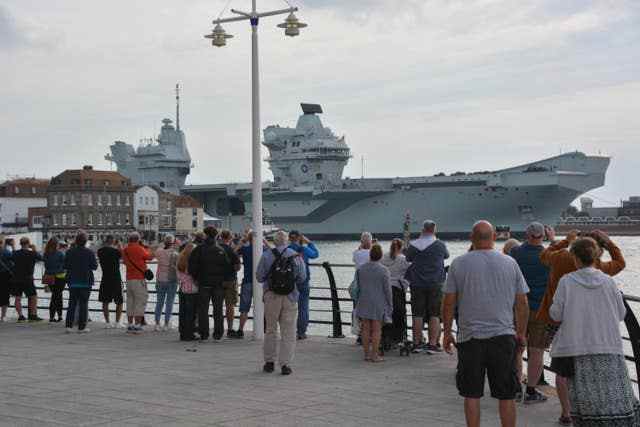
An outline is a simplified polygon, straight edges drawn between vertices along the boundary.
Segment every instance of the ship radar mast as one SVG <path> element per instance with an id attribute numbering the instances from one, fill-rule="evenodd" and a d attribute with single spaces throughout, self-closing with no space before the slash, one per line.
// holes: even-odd
<path id="1" fill-rule="evenodd" d="M 175 88 L 176 96 L 176 130 L 180 131 L 180 85 L 181 84 L 177 83 Z"/>

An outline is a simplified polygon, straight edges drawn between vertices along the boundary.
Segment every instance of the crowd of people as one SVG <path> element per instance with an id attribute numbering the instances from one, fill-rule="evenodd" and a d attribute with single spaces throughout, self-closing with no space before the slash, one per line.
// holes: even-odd
<path id="1" fill-rule="evenodd" d="M 406 291 L 410 290 L 414 353 L 457 352 L 456 384 L 463 401 L 468 426 L 480 426 L 480 402 L 488 379 L 491 396 L 499 401 L 499 415 L 503 426 L 516 426 L 516 402 L 535 404 L 547 402 L 547 396 L 537 388 L 544 380 L 544 352 L 550 348 L 552 370 L 556 376 L 556 386 L 562 410 L 557 422 L 561 425 L 592 426 L 640 426 L 640 405 L 634 396 L 624 358 L 620 326 L 626 313 L 622 295 L 612 277 L 625 268 L 625 261 L 620 250 L 604 232 L 580 233 L 575 231 L 558 241 L 553 230 L 535 221 L 527 227 L 523 244 L 513 239 L 506 242 L 502 252 L 496 250 L 496 234 L 494 226 L 485 220 L 475 223 L 471 235 L 472 246 L 467 253 L 454 259 L 447 270 L 444 263 L 449 256 L 446 244 L 435 237 L 436 223 L 425 220 L 421 236 L 404 248 L 403 242 L 395 239 L 386 255 L 368 232 L 362 234 L 360 245 L 353 255 L 356 272 L 350 291 L 355 303 L 354 320 L 366 361 L 383 362 L 383 351 L 403 341 L 406 328 Z M 527 353 L 527 373 L 523 374 L 522 363 L 525 349 Z M 423 321 L 428 323 L 428 340 L 423 340 Z M 611 261 L 600 260 L 604 252 L 609 252 Z M 458 328 L 454 336 L 454 319 Z"/>
<path id="2" fill-rule="evenodd" d="M 420 237 L 407 244 L 395 238 L 386 253 L 369 232 L 362 233 L 360 245 L 353 253 L 355 272 L 349 291 L 354 302 L 353 327 L 367 362 L 384 362 L 384 352 L 408 342 L 406 296 L 410 290 L 413 339 L 410 349 L 415 353 L 431 354 L 457 351 L 456 385 L 463 401 L 468 426 L 480 426 L 480 404 L 487 377 L 491 396 L 499 401 L 499 414 L 503 426 L 516 426 L 516 400 L 530 405 L 548 401 L 538 386 L 543 378 L 545 350 L 549 349 L 562 411 L 558 420 L 561 425 L 592 426 L 608 425 L 625 426 L 640 425 L 640 406 L 632 391 L 624 357 L 619 325 L 627 315 L 621 292 L 612 278 L 626 267 L 621 250 L 601 231 L 584 234 L 575 231 L 558 241 L 552 229 L 535 222 L 527 226 L 525 242 L 510 240 L 497 252 L 495 227 L 485 220 L 473 225 L 470 250 L 444 266 L 450 255 L 446 244 L 437 238 L 435 221 L 425 221 Z M 87 235 L 80 231 L 70 246 L 51 238 L 41 255 L 26 237 L 19 240 L 19 250 L 11 238 L 0 243 L 0 304 L 3 321 L 12 296 L 19 322 L 39 322 L 34 276 L 36 262 L 44 262 L 43 283 L 50 294 L 49 322 L 62 321 L 64 289 L 70 291 L 65 330 L 86 333 L 89 296 L 94 284 L 94 271 L 100 266 L 102 272 L 99 295 L 107 328 L 122 328 L 123 290 L 126 283 L 127 333 L 139 334 L 145 330 L 145 310 L 148 300 L 147 282 L 154 278 L 147 262 L 157 260 L 154 330 L 170 330 L 174 299 L 179 290 L 179 331 L 181 340 L 222 340 L 226 329 L 227 338 L 241 339 L 253 299 L 253 244 L 261 244 L 262 250 L 255 277 L 263 287 L 265 330 L 263 372 L 273 373 L 278 365 L 283 375 L 291 374 L 296 342 L 307 338 L 310 281 L 309 260 L 320 256 L 317 247 L 299 231 L 277 231 L 272 244 L 248 232 L 239 240 L 228 231 L 208 227 L 192 241 L 181 243 L 169 235 L 158 249 L 145 246 L 137 233 L 131 233 L 125 246 L 109 236 L 96 254 L 86 247 Z M 24 317 L 21 304 L 22 295 L 28 297 L 28 316 Z M 239 329 L 234 329 L 235 309 L 239 302 Z M 115 303 L 115 323 L 110 320 L 110 306 Z M 528 363 L 525 376 L 522 361 L 526 349 Z M 236 277 L 243 264 L 244 270 L 240 286 Z M 121 262 L 125 265 L 125 279 L 121 278 Z M 600 260 L 605 251 L 612 260 Z M 210 331 L 210 308 L 214 327 Z M 422 335 L 427 324 L 427 339 Z"/>

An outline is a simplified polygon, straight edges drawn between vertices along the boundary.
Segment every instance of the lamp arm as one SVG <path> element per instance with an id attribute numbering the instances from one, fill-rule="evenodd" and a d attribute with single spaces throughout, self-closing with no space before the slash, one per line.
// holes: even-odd
<path id="1" fill-rule="evenodd" d="M 296 12 L 298 11 L 298 7 L 291 7 L 291 8 L 276 10 L 268 12 L 257 13 L 256 16 L 259 18 L 270 16 L 280 15 L 285 14 Z"/>
<path id="2" fill-rule="evenodd" d="M 234 17 L 218 19 L 211 22 L 215 25 L 218 24 L 233 22 L 249 20 L 250 18 L 251 17 L 240 16 L 238 17 Z"/>

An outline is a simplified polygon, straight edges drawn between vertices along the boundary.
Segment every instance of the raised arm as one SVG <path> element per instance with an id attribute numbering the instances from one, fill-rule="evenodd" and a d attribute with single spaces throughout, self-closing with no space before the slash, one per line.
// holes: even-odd
<path id="1" fill-rule="evenodd" d="M 314 243 L 309 241 L 306 246 L 303 246 L 304 253 L 307 258 L 310 259 L 315 259 L 319 257 L 319 252 L 317 248 L 314 244 Z"/>

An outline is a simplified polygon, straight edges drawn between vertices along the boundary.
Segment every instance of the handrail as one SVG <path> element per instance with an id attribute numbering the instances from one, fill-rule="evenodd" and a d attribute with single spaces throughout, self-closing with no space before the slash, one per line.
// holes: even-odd
<path id="1" fill-rule="evenodd" d="M 351 326 L 350 315 L 347 321 L 342 321 L 342 314 L 348 315 L 352 312 L 341 310 L 341 302 L 354 304 L 352 300 L 348 295 L 341 297 L 340 292 L 344 295 L 349 288 L 339 287 L 333 269 L 338 268 L 355 268 L 354 264 L 345 264 L 325 262 L 321 263 L 309 263 L 309 267 L 322 267 L 327 276 L 329 287 L 311 286 L 310 290 L 320 290 L 329 291 L 330 297 L 314 295 L 309 297 L 310 301 L 331 302 L 331 309 L 311 308 L 309 312 L 320 313 L 327 313 L 331 312 L 332 316 L 331 320 L 315 319 L 310 319 L 308 323 L 319 325 L 332 325 L 332 331 L 331 338 L 344 338 L 342 326 Z M 626 310 L 625 325 L 629 336 L 622 336 L 622 340 L 630 342 L 632 349 L 632 355 L 624 354 L 625 360 L 634 363 L 636 370 L 636 378 L 631 380 L 637 384 L 640 373 L 640 323 L 628 303 L 640 303 L 640 297 L 632 295 L 623 294 Z M 89 308 L 89 312 L 100 312 L 103 310 L 96 308 Z M 48 306 L 38 306 L 38 310 L 47 310 Z M 154 311 L 145 310 L 145 314 L 154 314 Z M 153 294 L 157 293 L 154 289 L 150 289 L 148 293 Z M 413 329 L 409 321 L 406 329 Z M 37 290 L 42 290 L 43 286 L 36 286 Z M 89 302 L 99 302 L 94 299 Z M 174 306 L 180 306 L 177 301 Z M 41 281 L 37 277 L 35 281 Z M 152 304 L 156 301 L 148 301 Z M 546 365 L 544 369 L 550 369 Z M 156 282 L 148 282 L 152 284 Z"/>

